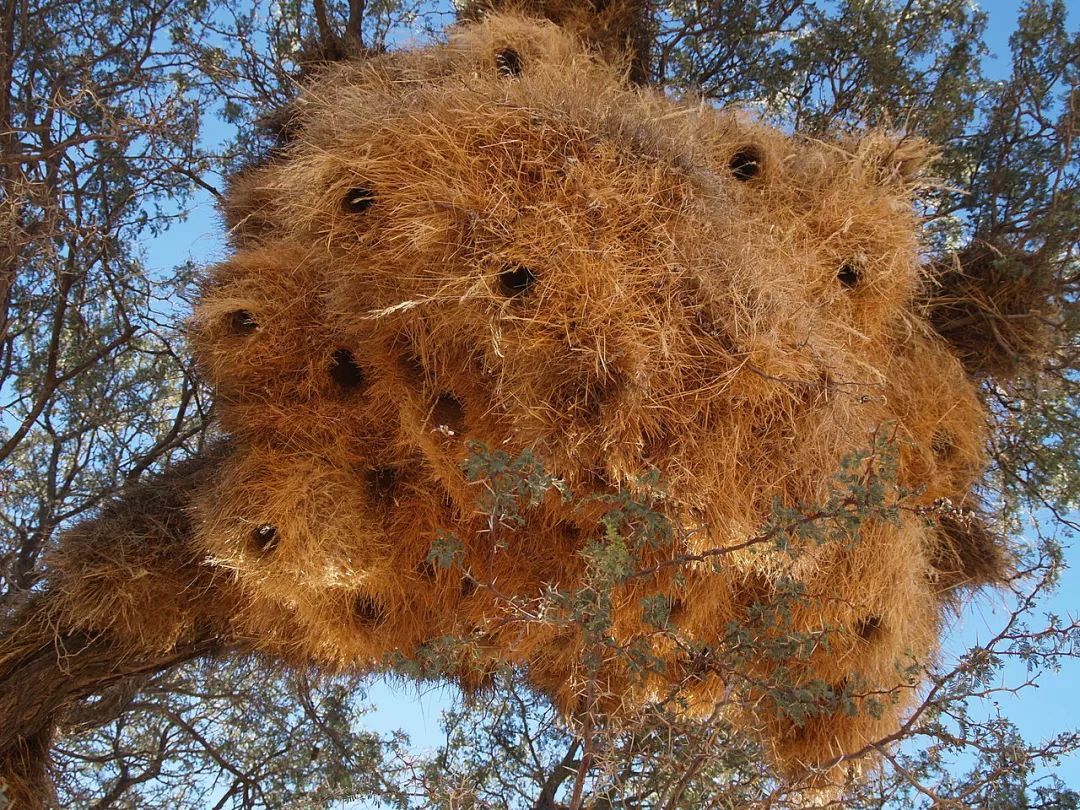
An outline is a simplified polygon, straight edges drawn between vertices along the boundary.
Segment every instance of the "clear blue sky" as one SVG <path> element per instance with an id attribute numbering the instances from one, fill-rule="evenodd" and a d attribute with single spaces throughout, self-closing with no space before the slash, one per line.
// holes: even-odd
<path id="1" fill-rule="evenodd" d="M 1027 689 L 1018 698 L 1002 697 L 998 702 L 1003 713 L 1018 724 L 1027 739 L 1040 739 L 1080 724 L 1080 662 L 1073 660 L 1059 672 L 1042 674 L 1039 689 Z M 450 692 L 446 689 L 414 688 L 375 683 L 368 697 L 378 710 L 366 719 L 371 730 L 388 733 L 398 728 L 408 732 L 418 747 L 425 748 L 440 745 L 439 714 L 449 701 Z M 174 267 L 189 258 L 206 265 L 225 257 L 221 228 L 209 194 L 200 191 L 189 211 L 187 219 L 146 245 L 146 261 L 154 274 L 171 275 Z M 991 593 L 981 597 L 967 608 L 943 646 L 946 654 L 967 648 L 1000 627 L 1004 606 L 1001 598 Z M 990 77 L 1007 77 L 1010 68 L 1008 37 L 1015 28 L 1020 0 L 998 0 L 978 3 L 991 15 L 987 41 L 992 54 L 984 64 Z M 1065 571 L 1058 592 L 1043 605 L 1041 610 L 1074 619 L 1080 611 L 1080 567 Z M 1080 757 L 1075 756 L 1057 769 L 1058 775 L 1075 788 L 1080 788 Z M 215 140 L 229 137 L 229 130 L 218 122 L 208 127 L 208 148 Z M 1080 28 L 1080 2 L 1069 3 L 1070 29 Z M 1017 683 L 1026 677 L 1021 667 L 1010 667 L 1006 673 L 1006 683 Z M 1067 551 L 1066 560 L 1078 560 L 1080 553 L 1074 546 Z"/>

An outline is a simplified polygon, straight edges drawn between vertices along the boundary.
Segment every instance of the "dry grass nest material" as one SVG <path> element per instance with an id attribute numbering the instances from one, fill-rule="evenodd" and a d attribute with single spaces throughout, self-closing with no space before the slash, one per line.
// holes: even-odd
<path id="1" fill-rule="evenodd" d="M 939 266 L 931 284 L 927 305 L 932 326 L 957 350 L 966 368 L 973 375 L 1007 380 L 1027 370 L 1038 369 L 1054 350 L 1059 333 L 1059 314 L 1053 304 L 1056 295 L 1054 273 L 1044 257 L 1003 244 L 993 239 L 980 239 Z"/>
<path id="2" fill-rule="evenodd" d="M 600 666 L 602 708 L 614 716 L 680 688 L 697 712 L 727 700 L 732 719 L 766 735 L 779 766 L 795 770 L 853 751 L 896 727 L 916 688 L 903 674 L 932 660 L 944 609 L 957 589 L 991 582 L 1000 574 L 997 539 L 978 521 L 937 520 L 934 503 L 976 510 L 986 421 L 973 382 L 918 309 L 918 226 L 911 202 L 925 148 L 875 133 L 835 143 L 805 142 L 743 117 L 628 88 L 621 74 L 551 23 L 497 15 L 454 30 L 447 44 L 326 68 L 290 108 L 288 141 L 272 160 L 234 183 L 225 206 L 236 255 L 212 271 L 192 323 L 191 343 L 220 400 L 220 425 L 231 439 L 219 462 L 188 492 L 191 531 L 148 539 L 140 526 L 97 540 L 106 548 L 61 554 L 55 577 L 68 617 L 143 647 L 169 646 L 211 621 L 221 634 L 296 663 L 360 669 L 414 658 L 447 635 L 468 638 L 478 653 L 459 662 L 460 679 L 475 684 L 496 661 L 518 664 L 569 713 L 587 707 L 581 628 L 511 610 L 551 589 L 574 590 L 588 573 L 580 548 L 596 536 L 596 514 L 548 497 L 514 530 L 494 534 L 461 465 L 472 440 L 513 455 L 530 449 L 578 495 L 628 486 L 655 469 L 666 490 L 660 508 L 687 533 L 645 554 L 644 566 L 743 542 L 759 530 L 774 506 L 827 502 L 840 461 L 889 429 L 900 444 L 899 483 L 917 492 L 898 521 L 869 521 L 860 536 L 817 545 L 792 534 L 795 556 L 753 548 L 669 575 L 636 578 L 615 590 L 612 616 L 619 641 L 646 644 L 665 666 L 640 677 L 614 654 Z M 797 722 L 758 688 L 776 674 L 777 661 L 745 660 L 736 673 L 722 665 L 731 630 L 793 580 L 805 591 L 786 628 L 761 626 L 761 635 L 816 634 L 822 641 L 811 655 L 785 664 L 795 685 L 825 684 L 863 711 L 824 708 Z M 689 653 L 642 618 L 642 598 L 667 595 L 674 628 L 713 656 Z M 448 533 L 464 544 L 461 568 L 439 569 L 427 561 L 434 539 Z M 199 582 L 198 600 L 170 576 Z"/>

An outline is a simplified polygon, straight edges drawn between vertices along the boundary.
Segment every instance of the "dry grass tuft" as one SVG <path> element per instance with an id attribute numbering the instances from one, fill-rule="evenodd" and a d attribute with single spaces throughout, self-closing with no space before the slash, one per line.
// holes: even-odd
<path id="1" fill-rule="evenodd" d="M 1007 380 L 1029 369 L 1038 369 L 1055 349 L 1057 334 L 1051 275 L 1042 257 L 990 241 L 977 240 L 969 247 L 953 256 L 952 262 L 938 268 L 927 302 L 929 317 L 935 329 L 955 348 L 968 371 L 975 376 Z"/>

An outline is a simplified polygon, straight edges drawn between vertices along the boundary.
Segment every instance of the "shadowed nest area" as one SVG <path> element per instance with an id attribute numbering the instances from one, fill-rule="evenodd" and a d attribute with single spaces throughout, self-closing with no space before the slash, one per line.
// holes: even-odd
<path id="1" fill-rule="evenodd" d="M 517 666 L 568 715 L 595 708 L 614 718 L 678 689 L 688 712 L 708 715 L 719 702 L 731 703 L 730 720 L 761 736 L 781 772 L 833 761 L 895 731 L 918 692 L 919 670 L 932 662 L 944 617 L 963 591 L 999 580 L 1007 566 L 1006 548 L 978 514 L 987 418 L 962 352 L 943 338 L 918 302 L 925 283 L 913 200 L 930 148 L 876 131 L 828 142 L 798 138 L 752 119 L 633 86 L 625 64 L 601 57 L 562 26 L 514 14 L 478 15 L 436 46 L 325 66 L 283 116 L 283 141 L 270 160 L 235 177 L 224 203 L 233 256 L 208 272 L 189 330 L 194 353 L 216 396 L 220 443 L 213 453 L 148 482 L 64 538 L 50 563 L 51 581 L 0 645 L 0 675 L 9 681 L 40 666 L 42 650 L 94 650 L 147 669 L 183 650 L 251 649 L 297 666 L 368 671 L 394 661 L 417 661 L 446 638 L 470 639 L 470 654 L 448 664 L 450 676 L 473 686 L 495 665 Z M 612 590 L 610 650 L 583 657 L 584 629 L 515 609 L 547 592 L 579 589 L 591 574 L 581 548 L 598 537 L 604 494 L 645 492 L 645 481 L 659 481 L 655 507 L 677 528 L 670 542 L 641 548 L 642 570 Z M 838 470 L 885 435 L 895 448 L 895 485 L 908 493 L 905 508 L 863 521 L 847 538 L 790 535 L 785 546 L 748 543 L 777 512 L 834 501 Z M 476 447 L 535 456 L 571 497 L 548 491 L 512 531 L 495 533 L 464 462 Z M 701 665 L 703 651 L 724 649 L 760 606 L 780 599 L 795 582 L 802 594 L 775 631 L 827 637 L 795 662 L 743 658 L 737 673 Z M 843 708 L 794 719 L 760 690 L 781 663 L 794 686 L 824 683 L 849 696 Z M 1 741 L 9 763 L 33 756 L 49 717 L 78 686 L 52 692 Z M 642 606 L 659 597 L 670 607 L 670 622 L 692 650 L 657 632 Z M 462 544 L 455 566 L 432 563 L 433 543 L 450 535 Z M 617 652 L 644 643 L 661 664 L 638 672 Z"/>

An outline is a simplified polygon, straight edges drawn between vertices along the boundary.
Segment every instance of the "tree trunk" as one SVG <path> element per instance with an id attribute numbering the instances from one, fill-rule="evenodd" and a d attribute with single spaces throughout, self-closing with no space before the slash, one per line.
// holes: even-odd
<path id="1" fill-rule="evenodd" d="M 165 652 L 140 654 L 131 652 L 104 635 L 90 635 L 78 632 L 55 635 L 47 620 L 48 594 L 35 603 L 17 629 L 5 639 L 0 664 L 0 781 L 13 808 L 35 808 L 52 806 L 54 802 L 52 786 L 47 774 L 49 746 L 57 723 L 77 700 L 102 691 L 120 680 L 154 674 L 198 657 L 222 651 L 223 645 L 214 634 L 185 643 Z"/>
<path id="2" fill-rule="evenodd" d="M 101 514 L 64 534 L 50 560 L 48 585 L 13 614 L 0 631 L 0 785 L 14 808 L 48 807 L 55 802 L 47 774 L 48 750 L 54 731 L 74 703 L 127 679 L 146 677 L 202 656 L 224 652 L 238 645 L 228 639 L 228 618 L 233 596 L 229 580 L 206 567 L 194 543 L 189 508 L 192 494 L 207 482 L 227 451 L 223 445 L 147 481 L 131 485 L 102 509 Z"/>

